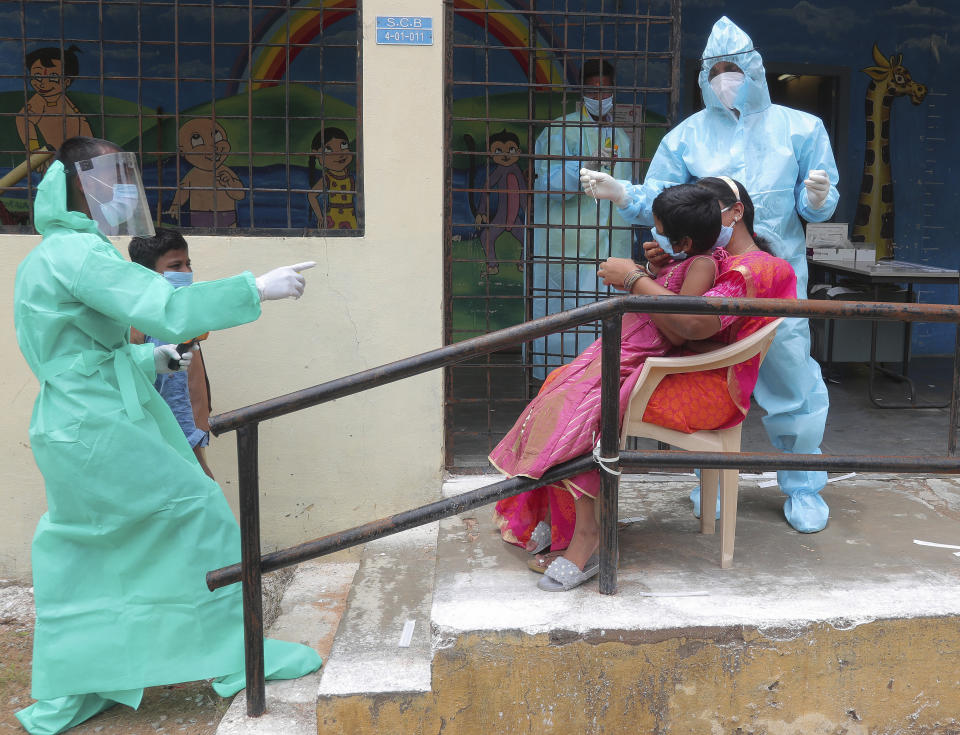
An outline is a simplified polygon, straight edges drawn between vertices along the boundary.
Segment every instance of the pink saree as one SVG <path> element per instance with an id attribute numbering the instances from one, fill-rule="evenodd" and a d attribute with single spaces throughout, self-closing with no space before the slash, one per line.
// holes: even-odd
<path id="1" fill-rule="evenodd" d="M 572 362 L 557 369 L 488 458 L 504 475 L 540 478 L 548 468 L 593 450 L 599 430 L 600 408 L 600 340 L 596 341 Z M 593 470 L 551 485 L 546 485 L 496 503 L 495 518 L 505 541 L 524 547 L 537 523 L 551 517 L 553 549 L 565 549 L 573 533 L 575 517 L 573 499 L 585 494 L 595 498 L 600 489 L 599 471 Z M 787 262 L 759 250 L 732 257 L 719 248 L 712 254 L 719 270 L 715 284 L 704 296 L 795 298 L 795 275 Z M 620 419 L 647 357 L 669 354 L 674 348 L 646 314 L 626 314 L 623 319 L 620 374 Z M 717 399 L 734 403 L 735 408 L 711 425 L 697 425 L 701 429 L 733 425 L 744 419 L 759 369 L 758 359 L 725 370 L 724 380 L 711 383 L 727 393 Z M 689 402 L 670 398 L 685 388 L 682 380 L 672 383 L 665 379 L 651 401 L 663 415 L 652 420 L 681 429 L 689 424 Z M 721 315 L 721 330 L 710 340 L 727 343 L 743 338 L 771 320 L 767 317 L 741 317 Z M 657 281 L 673 292 L 678 293 L 692 258 L 665 269 Z"/>

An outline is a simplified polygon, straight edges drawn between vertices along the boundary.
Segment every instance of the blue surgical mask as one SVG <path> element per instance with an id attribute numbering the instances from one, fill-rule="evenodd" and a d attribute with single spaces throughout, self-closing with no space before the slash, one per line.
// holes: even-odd
<path id="1" fill-rule="evenodd" d="M 651 228 L 651 234 L 662 250 L 667 254 L 677 259 L 682 259 L 686 258 L 686 253 L 679 253 L 674 251 L 670 239 L 657 231 L 655 226 Z"/>
<path id="2" fill-rule="evenodd" d="M 116 184 L 113 189 L 113 196 L 111 201 L 101 203 L 101 210 L 106 221 L 112 228 L 129 219 L 136 209 L 139 203 L 140 197 L 139 187 L 133 184 Z"/>
<path id="3" fill-rule="evenodd" d="M 715 247 L 723 248 L 728 244 L 732 236 L 736 219 L 730 226 L 722 225 L 720 232 L 714 246 Z M 721 209 L 721 214 L 729 210 L 733 205 L 728 206 L 728 207 Z"/>
<path id="4" fill-rule="evenodd" d="M 189 271 L 184 272 L 178 271 L 164 271 L 163 276 L 174 288 L 178 288 L 191 285 L 193 282 L 193 273 Z"/>
<path id="5" fill-rule="evenodd" d="M 590 115 L 596 118 L 605 117 L 609 114 L 612 109 L 613 103 L 612 95 L 598 100 L 590 97 L 583 97 L 583 103 L 585 108 Z"/>

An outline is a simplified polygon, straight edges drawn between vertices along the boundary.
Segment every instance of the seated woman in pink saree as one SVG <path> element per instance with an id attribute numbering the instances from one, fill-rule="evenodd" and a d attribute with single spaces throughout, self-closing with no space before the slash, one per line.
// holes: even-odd
<path id="1" fill-rule="evenodd" d="M 723 297 L 796 298 L 795 274 L 788 263 L 763 250 L 765 244 L 753 235 L 753 204 L 743 186 L 727 178 L 708 178 L 664 190 L 653 204 L 656 243 L 645 243 L 648 254 L 660 247 L 684 253 L 712 251 L 711 256 L 672 262 L 654 276 L 627 259 L 610 258 L 597 271 L 607 285 L 638 295 L 699 295 Z M 600 406 L 600 343 L 599 339 L 569 364 L 553 372 L 541 390 L 488 458 L 505 475 L 539 478 L 548 468 L 591 451 L 599 434 Z M 599 531 L 592 508 L 600 486 L 599 471 L 595 470 L 503 500 L 496 505 L 495 516 L 504 540 L 535 552 L 550 544 L 554 550 L 567 550 L 552 560 L 538 586 L 550 590 L 571 589 L 596 574 Z M 759 358 L 730 368 L 668 377 L 660 384 L 649 403 L 643 419 L 684 432 L 730 427 L 742 421 L 748 409 L 759 366 Z M 620 377 L 620 421 L 646 357 L 706 350 L 705 342 L 728 344 L 749 335 L 770 321 L 771 317 L 741 317 L 730 315 L 628 314 L 623 317 Z"/>

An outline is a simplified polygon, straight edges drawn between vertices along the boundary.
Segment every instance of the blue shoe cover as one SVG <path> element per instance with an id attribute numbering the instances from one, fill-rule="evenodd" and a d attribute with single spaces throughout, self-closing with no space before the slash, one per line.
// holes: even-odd
<path id="1" fill-rule="evenodd" d="M 693 502 L 694 510 L 694 514 L 696 518 L 700 518 L 701 514 L 700 507 L 700 498 L 701 490 L 698 484 L 691 492 L 689 498 Z M 720 498 L 718 493 L 715 519 L 719 521 L 720 515 Z"/>
<path id="2" fill-rule="evenodd" d="M 790 496 L 785 501 L 783 510 L 787 521 L 796 531 L 803 533 L 813 533 L 823 530 L 827 525 L 829 514 L 829 507 L 818 493 L 809 493 Z"/>

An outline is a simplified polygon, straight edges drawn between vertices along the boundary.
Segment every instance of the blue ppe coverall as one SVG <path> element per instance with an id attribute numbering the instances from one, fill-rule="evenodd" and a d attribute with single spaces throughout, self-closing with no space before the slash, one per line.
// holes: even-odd
<path id="1" fill-rule="evenodd" d="M 626 220 L 650 226 L 653 222 L 651 203 L 664 188 L 708 176 L 729 176 L 744 184 L 755 205 L 755 233 L 769 241 L 774 254 L 788 261 L 797 275 L 797 298 L 806 298 L 808 277 L 804 234 L 800 217 L 810 222 L 824 222 L 832 216 L 838 203 L 838 173 L 828 135 L 819 117 L 771 103 L 762 60 L 748 35 L 725 16 L 714 24 L 705 48 L 698 81 L 706 107 L 671 129 L 658 147 L 642 186 L 625 181 L 628 199 L 619 211 Z M 817 362 L 811 358 L 808 320 L 793 318 L 784 321 L 761 368 L 753 397 L 766 413 L 762 421 L 774 446 L 783 452 L 819 454 L 830 400 Z M 825 528 L 830 510 L 819 494 L 828 479 L 823 471 L 779 471 L 778 482 L 787 499 L 783 508 L 788 523 L 799 532 L 815 532 Z M 740 116 L 724 106 L 708 82 L 709 69 L 719 62 L 731 62 L 741 69 L 746 77 L 733 103 Z M 820 208 L 811 208 L 803 182 L 811 169 L 824 169 L 832 185 Z M 700 506 L 697 490 L 694 505 Z"/>
<path id="2" fill-rule="evenodd" d="M 610 121 L 596 121 L 579 102 L 576 111 L 553 121 L 540 134 L 535 142 L 534 221 L 534 245 L 532 273 L 532 317 L 537 318 L 596 302 L 599 295 L 598 264 L 610 256 L 631 257 L 632 229 L 609 201 L 596 201 L 581 191 L 579 170 L 585 166 L 597 168 L 618 178 L 630 178 L 633 165 L 626 160 L 630 155 L 630 139 L 622 129 L 613 127 Z M 535 378 L 544 379 L 547 372 L 572 359 L 596 339 L 596 333 L 557 333 L 532 341 L 530 353 Z"/>

